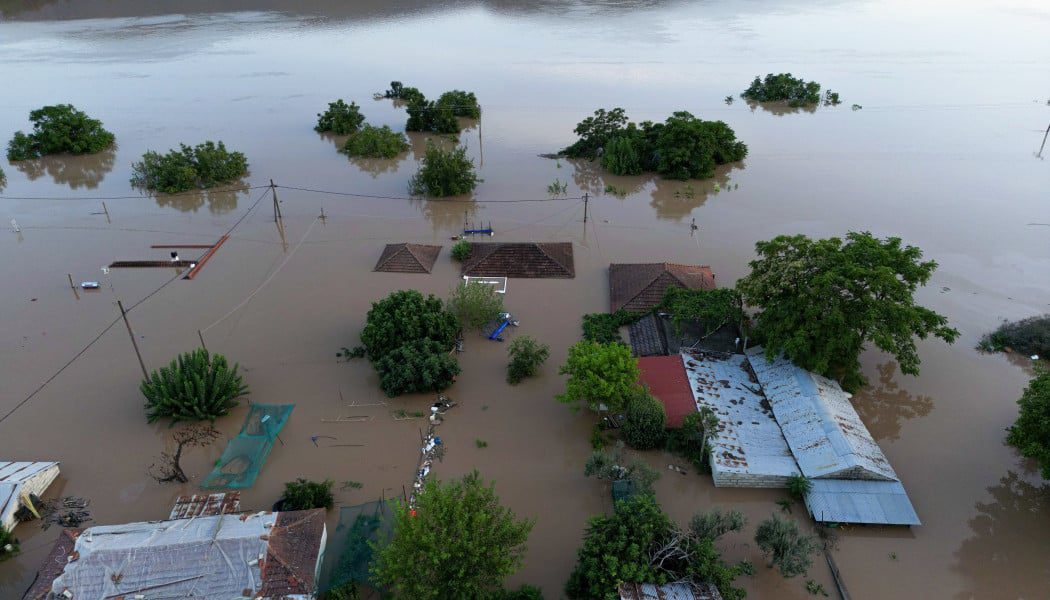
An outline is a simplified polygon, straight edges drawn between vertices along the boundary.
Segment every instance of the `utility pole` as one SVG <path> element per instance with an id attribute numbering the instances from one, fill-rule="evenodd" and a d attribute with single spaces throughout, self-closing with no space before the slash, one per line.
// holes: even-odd
<path id="1" fill-rule="evenodd" d="M 132 329 L 126 315 L 127 315 L 126 311 L 123 306 L 122 302 L 118 298 L 117 303 L 128 332 L 141 368 L 144 378 L 148 379 L 149 377 Z"/>
<path id="2" fill-rule="evenodd" d="M 587 224 L 588 218 L 588 211 L 589 197 L 589 193 L 585 192 L 584 197 L 584 208 L 585 206 L 583 222 Z"/>
<path id="3" fill-rule="evenodd" d="M 200 329 L 198 329 L 197 332 L 201 343 L 201 347 L 206 351 L 207 351 L 207 349 Z"/>
<path id="4" fill-rule="evenodd" d="M 1041 145 L 1040 150 L 1037 156 L 1041 157 L 1044 148 L 1047 140 L 1048 135 L 1050 135 L 1050 126 L 1049 124 L 1046 131 L 1044 134 L 1044 138 Z"/>
<path id="5" fill-rule="evenodd" d="M 274 215 L 274 219 L 276 223 L 280 219 L 284 219 L 279 206 L 278 195 L 277 197 L 276 187 L 272 179 L 270 179 L 270 185 L 273 201 Z"/>

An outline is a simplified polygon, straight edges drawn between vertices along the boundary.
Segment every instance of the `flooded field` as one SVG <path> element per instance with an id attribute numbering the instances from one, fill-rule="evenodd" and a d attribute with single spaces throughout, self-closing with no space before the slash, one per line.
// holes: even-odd
<path id="1" fill-rule="evenodd" d="M 853 598 L 1041 598 L 1050 586 L 1050 486 L 1002 440 L 1030 371 L 1026 361 L 979 354 L 973 345 L 1000 320 L 1047 312 L 1050 299 L 1050 164 L 1036 154 L 1050 119 L 1050 8 L 1043 2 L 772 1 L 380 2 L 155 2 L 0 2 L 0 132 L 4 143 L 40 105 L 69 102 L 102 120 L 117 137 L 117 149 L 97 155 L 1 164 L 8 177 L 0 201 L 0 415 L 18 409 L 0 422 L 0 459 L 61 460 L 62 476 L 50 493 L 88 498 L 96 524 L 165 518 L 174 498 L 196 487 L 155 484 L 146 474 L 171 434 L 166 425 L 146 426 L 136 358 L 114 302 L 124 301 L 147 367 L 156 368 L 200 342 L 242 364 L 254 401 L 297 405 L 256 484 L 242 496 L 245 507 L 267 508 L 294 477 L 362 482 L 363 488 L 337 491 L 345 506 L 401 493 L 417 462 L 420 421 L 394 421 L 392 411 L 426 409 L 431 397 L 384 398 L 367 362 L 337 362 L 338 349 L 355 345 L 370 302 L 403 287 L 445 296 L 459 276 L 447 248 L 465 220 L 493 225 L 500 241 L 572 241 L 576 260 L 575 280 L 511 280 L 505 302 L 527 332 L 553 348 L 541 376 L 516 387 L 505 385 L 505 347 L 468 336 L 459 379 L 448 394 L 461 402 L 440 430 L 448 455 L 434 470 L 442 479 L 478 469 L 517 513 L 537 519 L 524 569 L 509 582 L 540 584 L 548 598 L 561 597 L 588 516 L 609 509 L 608 488 L 582 476 L 592 419 L 554 401 L 564 385 L 556 370 L 579 335 L 580 315 L 608 309 L 608 263 L 670 261 L 709 264 L 727 287 L 747 272 L 755 242 L 786 232 L 828 237 L 856 230 L 903 237 L 941 265 L 917 299 L 947 316 L 963 334 L 955 345 L 921 342 L 922 376 L 902 376 L 890 358 L 871 351 L 862 358 L 870 384 L 853 402 L 903 481 L 923 524 L 912 529 L 852 528 L 841 531 L 834 556 Z M 342 140 L 314 133 L 315 114 L 337 97 L 358 102 L 370 123 L 403 129 L 405 110 L 371 98 L 394 78 L 432 95 L 455 88 L 477 92 L 484 116 L 461 134 L 484 180 L 472 197 L 445 201 L 401 200 L 427 141 L 419 135 L 401 160 L 353 162 L 335 150 Z M 703 182 L 608 176 L 592 164 L 538 158 L 573 142 L 572 127 L 596 108 L 622 106 L 634 120 L 662 119 L 676 109 L 727 122 L 750 147 L 748 158 Z M 248 155 L 247 187 L 277 184 L 285 228 L 277 229 L 266 189 L 141 198 L 128 184 L 131 165 L 144 151 L 219 139 Z M 654 453 L 646 458 L 663 473 L 657 499 L 677 520 L 716 506 L 743 509 L 753 527 L 724 543 L 727 558 L 754 560 L 757 574 L 739 581 L 752 598 L 808 598 L 801 578 L 786 581 L 765 566 L 752 540 L 754 525 L 777 508 L 782 491 L 715 489 L 707 476 L 666 471 L 673 457 Z M 842 94 L 843 106 L 786 112 L 722 99 L 740 93 L 755 75 L 783 71 L 816 80 Z M 164 259 L 152 244 L 211 244 L 236 224 L 229 240 L 193 281 L 176 280 L 171 269 L 99 270 L 116 259 Z M 0 598 L 21 596 L 59 531 L 21 525 L 22 555 L 0 565 Z M 372 273 L 384 244 L 407 241 L 446 245 L 431 276 Z M 191 452 L 183 466 L 199 480 L 222 451 L 219 444 Z M 567 198 L 589 195 L 586 224 L 579 199 L 544 200 L 555 179 L 568 183 Z M 244 407 L 215 423 L 225 436 L 235 436 L 245 412 Z M 98 292 L 72 292 L 66 276 L 103 282 Z M 809 575 L 835 594 L 827 566 L 818 559 Z M 322 422 L 349 414 L 373 417 L 357 424 Z"/>

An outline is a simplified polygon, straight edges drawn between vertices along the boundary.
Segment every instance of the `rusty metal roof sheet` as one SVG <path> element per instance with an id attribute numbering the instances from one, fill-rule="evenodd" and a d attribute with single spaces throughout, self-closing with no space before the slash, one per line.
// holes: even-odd
<path id="1" fill-rule="evenodd" d="M 805 498 L 806 507 L 817 522 L 854 523 L 892 525 L 919 525 L 920 521 L 901 483 L 897 481 L 879 481 L 832 479 L 812 479 L 812 488 Z"/>
<path id="2" fill-rule="evenodd" d="M 722 600 L 722 596 L 715 585 L 708 583 L 701 584 L 681 582 L 660 585 L 633 583 L 621 583 L 617 589 L 621 600 Z"/>
<path id="3" fill-rule="evenodd" d="M 842 390 L 836 382 L 802 369 L 783 357 L 769 362 L 760 346 L 746 350 L 749 361 L 770 403 L 786 439 L 804 475 L 810 478 L 832 478 L 895 481 L 898 477 L 852 406 L 849 395 Z"/>
<path id="4" fill-rule="evenodd" d="M 206 516 L 211 516 L 240 512 L 240 491 L 231 491 L 230 492 L 209 494 L 196 494 L 189 496 L 179 496 L 176 500 L 169 516 L 170 520 Z"/>
<path id="5" fill-rule="evenodd" d="M 747 368 L 747 358 L 742 355 L 721 355 L 710 353 L 693 354 L 681 353 L 697 408 L 709 407 L 719 419 L 718 433 L 711 441 L 712 459 L 719 469 L 726 472 L 760 476 L 787 477 L 798 474 L 799 470 L 789 447 L 758 382 L 752 380 Z"/>
<path id="6" fill-rule="evenodd" d="M 688 289 L 715 289 L 714 276 L 709 266 L 664 263 L 644 263 L 610 264 L 609 273 L 611 312 L 622 309 L 634 312 L 647 312 L 661 304 L 666 290 L 672 286 Z"/>

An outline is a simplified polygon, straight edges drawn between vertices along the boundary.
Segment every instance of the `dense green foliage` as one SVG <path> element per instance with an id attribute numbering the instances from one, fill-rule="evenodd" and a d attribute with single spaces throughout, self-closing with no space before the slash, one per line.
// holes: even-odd
<path id="1" fill-rule="evenodd" d="M 448 310 L 456 316 L 464 329 L 480 330 L 498 319 L 500 313 L 504 312 L 503 295 L 497 292 L 494 286 L 474 281 L 460 283 L 451 293 L 447 303 Z"/>
<path id="2" fill-rule="evenodd" d="M 320 600 L 360 600 L 360 594 L 357 582 L 351 581 L 324 592 L 320 595 Z"/>
<path id="3" fill-rule="evenodd" d="M 376 558 L 370 568 L 374 581 L 379 585 L 388 587 L 395 597 L 417 600 L 463 598 L 484 598 L 501 590 L 503 579 L 520 568 L 533 522 L 518 519 L 512 511 L 502 506 L 491 484 L 485 485 L 476 471 L 459 480 L 445 483 L 428 481 L 419 495 L 416 510 L 410 510 L 405 504 L 397 503 L 394 508 L 393 538 L 390 543 L 376 552 Z"/>
<path id="4" fill-rule="evenodd" d="M 381 388 L 390 398 L 406 393 L 427 392 L 439 392 L 449 387 L 461 371 L 457 361 L 442 344 L 432 340 L 417 340 L 404 343 L 373 364 L 379 375 Z"/>
<path id="5" fill-rule="evenodd" d="M 19 539 L 15 538 L 12 532 L 0 525 L 0 563 L 17 555 L 20 551 Z"/>
<path id="6" fill-rule="evenodd" d="M 700 537 L 715 540 L 728 533 L 742 531 L 746 523 L 746 518 L 740 511 L 731 510 L 724 513 L 718 508 L 706 513 L 698 513 L 691 519 L 689 527 L 691 532 Z"/>
<path id="7" fill-rule="evenodd" d="M 343 151 L 352 157 L 391 159 L 408 150 L 409 146 L 406 136 L 402 133 L 391 130 L 388 126 L 375 127 L 366 123 L 361 129 L 351 134 L 344 145 Z"/>
<path id="8" fill-rule="evenodd" d="M 148 190 L 169 193 L 176 193 L 198 188 L 209 188 L 241 178 L 248 173 L 248 163 L 243 153 L 227 150 L 223 142 L 208 141 L 193 148 L 180 143 L 180 150 L 171 150 L 166 154 L 160 154 L 154 151 L 147 151 L 143 156 L 141 161 L 133 164 L 131 181 L 132 185 Z"/>
<path id="9" fill-rule="evenodd" d="M 1018 402 L 1020 413 L 1014 425 L 1010 427 L 1007 439 L 1008 443 L 1016 447 L 1024 457 L 1037 460 L 1044 479 L 1050 479 L 1050 370 L 1040 370 L 1029 383 Z"/>
<path id="10" fill-rule="evenodd" d="M 456 119 L 454 108 L 449 105 L 443 105 L 433 101 L 429 101 L 420 93 L 407 100 L 406 111 L 408 115 L 406 126 L 407 131 L 429 132 L 454 135 L 459 133 L 459 125 Z"/>
<path id="11" fill-rule="evenodd" d="M 436 102 L 440 106 L 450 108 L 455 116 L 472 118 L 476 119 L 480 117 L 481 111 L 476 96 L 473 92 L 469 92 L 458 90 L 454 90 L 443 93 Z"/>
<path id="12" fill-rule="evenodd" d="M 512 386 L 525 379 L 534 375 L 538 369 L 549 357 L 550 349 L 547 344 L 541 344 L 527 334 L 514 338 L 509 346 L 508 351 L 510 360 L 508 366 L 507 380 Z"/>
<path id="13" fill-rule="evenodd" d="M 334 505 L 334 499 L 332 491 L 334 481 L 327 479 L 322 482 L 314 482 L 299 478 L 294 481 L 285 483 L 284 491 L 282 499 L 281 510 L 286 511 L 306 510 L 318 508 L 331 509 Z"/>
<path id="14" fill-rule="evenodd" d="M 789 494 L 794 498 L 798 500 L 804 500 L 806 495 L 812 490 L 813 485 L 810 479 L 801 474 L 791 475 L 788 479 L 787 486 Z"/>
<path id="15" fill-rule="evenodd" d="M 423 339 L 436 341 L 446 352 L 453 348 L 460 325 L 455 315 L 446 310 L 441 300 L 431 295 L 424 297 L 420 292 L 413 290 L 395 291 L 382 300 L 373 303 L 366 317 L 366 323 L 360 337 L 370 360 L 376 361 L 409 341 Z"/>
<path id="16" fill-rule="evenodd" d="M 574 131 L 580 139 L 562 151 L 565 156 L 576 158 L 600 159 L 604 168 L 616 175 L 635 175 L 645 172 L 656 172 L 668 179 L 708 178 L 714 176 L 715 166 L 741 160 L 746 157 L 747 149 L 745 144 L 737 140 L 732 129 L 722 121 L 704 121 L 685 111 L 675 112 L 662 123 L 647 121 L 637 124 L 628 121 L 623 109 L 617 108 L 609 111 L 602 109 L 578 124 Z"/>
<path id="17" fill-rule="evenodd" d="M 820 84 L 816 82 L 807 82 L 800 78 L 793 77 L 790 73 L 782 73 L 778 74 L 767 74 L 764 80 L 757 76 L 746 90 L 742 93 L 743 97 L 759 102 L 780 101 L 786 101 L 790 106 L 795 107 L 818 104 L 820 100 Z"/>
<path id="18" fill-rule="evenodd" d="M 740 294 L 731 288 L 720 288 L 709 290 L 701 289 L 693 290 L 670 285 L 666 292 L 660 308 L 671 315 L 671 319 L 675 326 L 679 327 L 684 323 L 699 323 L 703 328 L 705 337 L 712 334 L 727 325 L 740 323 L 744 316 Z"/>
<path id="19" fill-rule="evenodd" d="M 33 125 L 33 131 L 28 134 L 18 131 L 9 143 L 7 151 L 7 158 L 12 161 L 30 160 L 46 155 L 63 153 L 80 154 L 89 154 L 99 152 L 113 145 L 116 136 L 103 128 L 101 121 L 91 118 L 85 113 L 68 104 L 62 104 L 43 107 L 30 112 L 29 118 Z"/>
<path id="20" fill-rule="evenodd" d="M 535 586 L 525 584 L 514 590 L 501 590 L 494 593 L 484 600 L 544 600 L 541 589 Z"/>
<path id="21" fill-rule="evenodd" d="M 729 567 L 722 562 L 720 554 L 714 547 L 715 539 L 698 535 L 690 530 L 682 530 L 661 510 L 652 496 L 639 495 L 617 502 L 613 515 L 592 517 L 588 522 L 583 545 L 578 552 L 578 562 L 566 586 L 566 593 L 569 598 L 595 600 L 617 600 L 617 585 L 626 582 L 662 584 L 677 581 L 712 582 L 726 600 L 739 600 L 745 596 L 743 590 L 733 587 L 733 580 L 745 570 L 743 566 Z"/>
<path id="22" fill-rule="evenodd" d="M 626 405 L 625 417 L 620 430 L 624 441 L 633 448 L 641 450 L 647 450 L 662 447 L 665 439 L 666 416 L 663 404 L 644 389 L 639 389 L 630 396 Z"/>
<path id="23" fill-rule="evenodd" d="M 627 482 L 633 494 L 653 495 L 653 485 L 661 475 L 641 460 L 628 460 L 623 442 L 618 440 L 611 450 L 595 450 L 585 464 L 584 473 L 585 477 L 594 477 L 615 482 Z"/>
<path id="24" fill-rule="evenodd" d="M 564 393 L 557 396 L 558 400 L 572 406 L 575 410 L 584 405 L 593 410 L 609 410 L 615 412 L 623 410 L 627 400 L 638 388 L 639 369 L 636 361 L 628 347 L 621 344 L 604 344 L 583 340 L 570 347 L 566 361 L 559 370 L 559 374 L 569 375 Z"/>
<path id="25" fill-rule="evenodd" d="M 812 564 L 811 555 L 819 549 L 818 543 L 813 536 L 801 534 L 795 521 L 781 519 L 779 515 L 773 514 L 770 518 L 760 523 L 756 531 L 755 542 L 770 559 L 770 568 L 777 567 L 783 576 L 789 578 L 806 573 Z"/>
<path id="26" fill-rule="evenodd" d="M 140 389 L 146 399 L 147 421 L 152 423 L 163 417 L 171 417 L 173 422 L 186 421 L 212 420 L 225 415 L 237 404 L 238 399 L 248 393 L 248 388 L 239 374 L 237 364 L 230 368 L 225 357 L 220 354 L 211 355 L 206 349 L 199 348 L 191 352 L 180 355 L 167 366 L 153 372 L 141 382 Z"/>
<path id="27" fill-rule="evenodd" d="M 905 374 L 918 375 L 920 361 L 913 338 L 935 336 L 951 343 L 958 337 L 958 331 L 948 326 L 946 318 L 931 310 L 916 304 L 913 296 L 918 286 L 926 284 L 937 266 L 935 261 L 923 261 L 920 248 L 903 245 L 899 238 L 877 239 L 869 233 L 849 232 L 844 242 L 838 238 L 814 240 L 802 235 L 782 236 L 756 244 L 758 259 L 750 263 L 751 273 L 736 284 L 746 304 L 758 311 L 756 335 L 763 341 L 767 357 L 771 359 L 781 353 L 801 367 L 839 380 L 846 391 L 854 391 L 866 382 L 860 371 L 859 357 L 868 341 L 894 357 Z"/>
<path id="28" fill-rule="evenodd" d="M 384 98 L 399 99 L 403 98 L 403 95 L 405 88 L 402 82 L 398 81 L 392 81 L 390 84 L 391 87 L 385 91 Z"/>
<path id="29" fill-rule="evenodd" d="M 600 343 L 624 343 L 619 331 L 621 327 L 629 325 L 640 319 L 643 315 L 626 311 L 621 309 L 613 313 L 592 313 L 584 315 L 582 324 L 583 334 L 583 339 Z"/>
<path id="30" fill-rule="evenodd" d="M 373 303 L 361 334 L 361 340 L 367 354 L 379 376 L 381 388 L 390 396 L 414 392 L 439 391 L 449 387 L 460 370 L 457 361 L 450 353 L 460 329 L 460 324 L 456 316 L 445 308 L 441 300 L 431 295 L 426 297 L 414 290 L 392 292 L 388 297 Z"/>
<path id="31" fill-rule="evenodd" d="M 476 174 L 473 160 L 467 157 L 465 147 L 454 147 L 450 151 L 433 144 L 428 144 L 420 169 L 410 181 L 410 193 L 434 197 L 444 197 L 471 193 L 480 181 Z"/>
<path id="32" fill-rule="evenodd" d="M 1043 315 L 1001 324 L 995 331 L 983 336 L 977 348 L 987 352 L 1011 350 L 1028 356 L 1035 355 L 1050 358 L 1050 315 Z"/>
<path id="33" fill-rule="evenodd" d="M 471 252 L 471 243 L 465 240 L 459 240 L 451 247 L 451 255 L 453 260 L 462 262 L 470 258 Z"/>
<path id="34" fill-rule="evenodd" d="M 318 120 L 314 130 L 318 132 L 329 132 L 342 135 L 349 134 L 357 131 L 366 118 L 361 114 L 359 106 L 353 102 L 348 105 L 341 98 L 333 102 L 329 103 L 328 108 L 324 113 L 318 113 Z"/>
<path id="35" fill-rule="evenodd" d="M 689 460 L 701 471 L 706 471 L 708 467 L 709 441 L 717 434 L 718 418 L 710 408 L 703 407 L 700 411 L 686 415 L 680 428 L 671 429 L 667 430 L 666 449 Z"/>

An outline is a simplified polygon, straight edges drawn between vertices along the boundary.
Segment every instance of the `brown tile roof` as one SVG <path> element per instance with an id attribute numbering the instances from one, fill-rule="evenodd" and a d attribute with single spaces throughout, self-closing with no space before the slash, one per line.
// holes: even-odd
<path id="1" fill-rule="evenodd" d="M 442 248 L 440 245 L 426 245 L 406 243 L 386 245 L 382 254 L 373 271 L 404 273 L 430 273 Z"/>
<path id="2" fill-rule="evenodd" d="M 76 539 L 80 534 L 81 530 L 77 529 L 63 529 L 50 552 L 38 571 L 32 585 L 23 596 L 23 600 L 44 600 L 48 597 L 54 579 L 63 572 L 68 562 L 68 557 L 73 553 Z"/>
<path id="3" fill-rule="evenodd" d="M 489 243 L 471 243 L 471 255 L 462 265 L 462 275 L 517 278 L 575 278 L 572 242 L 540 243 L 535 242 L 523 243 Z"/>
<path id="4" fill-rule="evenodd" d="M 280 512 L 271 533 L 262 573 L 262 587 L 258 594 L 266 598 L 281 598 L 287 595 L 303 595 L 315 593 L 316 588 L 315 571 L 321 549 L 320 541 L 325 529 L 325 509 L 314 509 L 305 511 Z"/>
<path id="5" fill-rule="evenodd" d="M 611 264 L 609 273 L 611 308 L 611 313 L 621 309 L 633 312 L 644 312 L 654 309 L 660 304 L 667 289 L 672 286 L 688 289 L 715 289 L 714 275 L 708 266 L 667 263 L 635 263 L 633 264 Z"/>

